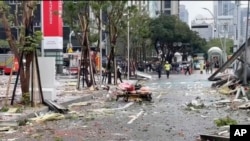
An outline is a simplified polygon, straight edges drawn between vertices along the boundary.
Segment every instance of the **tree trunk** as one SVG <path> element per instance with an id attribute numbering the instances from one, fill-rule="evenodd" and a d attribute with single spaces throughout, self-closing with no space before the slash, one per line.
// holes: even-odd
<path id="1" fill-rule="evenodd" d="M 30 92 L 29 91 L 30 73 L 30 65 L 33 59 L 33 54 L 27 54 L 26 56 L 25 54 L 26 62 L 26 68 L 24 71 L 21 67 L 20 76 L 21 86 L 22 94 Z M 20 55 L 21 55 L 15 42 L 16 42 L 13 38 L 13 36 L 11 32 L 10 25 L 5 13 L 4 11 L 1 16 L 2 16 L 2 21 L 5 31 L 8 42 L 11 50 L 19 62 L 20 62 Z M 23 17 L 22 22 L 24 26 L 25 29 L 29 28 L 30 24 L 31 25 L 33 13 L 33 7 L 35 6 L 36 2 L 34 1 L 24 1 L 23 13 Z M 24 45 L 25 41 L 25 38 L 21 38 L 23 39 L 20 39 L 20 44 L 23 45 Z"/>
<path id="2" fill-rule="evenodd" d="M 28 53 L 30 54 L 25 55 L 26 63 L 24 64 L 25 66 L 25 68 L 21 68 L 20 75 L 20 79 L 22 86 L 21 84 L 22 93 L 27 93 L 29 92 L 30 78 L 30 69 L 31 63 L 33 60 L 33 53 Z"/>

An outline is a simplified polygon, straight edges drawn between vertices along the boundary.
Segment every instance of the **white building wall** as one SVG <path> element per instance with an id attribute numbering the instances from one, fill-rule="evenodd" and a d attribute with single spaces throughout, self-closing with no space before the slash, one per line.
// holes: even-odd
<path id="1" fill-rule="evenodd" d="M 152 18 L 154 18 L 158 16 L 159 14 L 158 15 L 159 9 L 159 5 L 160 1 L 149 1 L 149 16 Z"/>

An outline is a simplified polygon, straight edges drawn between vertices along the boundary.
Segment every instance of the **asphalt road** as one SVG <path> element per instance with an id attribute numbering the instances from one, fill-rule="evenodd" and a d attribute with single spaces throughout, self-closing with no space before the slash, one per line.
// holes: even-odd
<path id="1" fill-rule="evenodd" d="M 203 133 L 210 133 L 217 129 L 214 123 L 214 119 L 219 117 L 230 116 L 236 119 L 240 122 L 246 122 L 247 112 L 243 111 L 237 111 L 229 110 L 228 107 L 216 108 L 213 104 L 214 101 L 219 100 L 223 97 L 214 90 L 210 88 L 212 82 L 207 81 L 209 75 L 196 73 L 191 75 L 185 75 L 181 74 L 177 75 L 171 75 L 168 80 L 164 74 L 159 80 L 155 74 L 152 80 L 140 82 L 144 85 L 150 87 L 153 92 L 153 101 L 140 103 L 136 102 L 124 102 L 123 100 L 115 101 L 105 101 L 106 97 L 106 93 L 104 90 L 100 95 L 100 97 L 94 99 L 84 106 L 75 106 L 72 110 L 81 113 L 81 116 L 68 116 L 69 118 L 61 120 L 51 121 L 43 123 L 35 123 L 18 128 L 16 132 L 5 134 L 1 134 L 1 139 L 10 139 L 33 141 L 39 140 L 44 141 L 194 141 Z M 195 99 L 200 99 L 205 105 L 205 107 L 197 110 L 188 110 L 186 104 Z"/>

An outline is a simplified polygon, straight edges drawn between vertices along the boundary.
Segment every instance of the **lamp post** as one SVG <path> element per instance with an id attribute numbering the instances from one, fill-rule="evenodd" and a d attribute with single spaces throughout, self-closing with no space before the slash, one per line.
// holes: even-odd
<path id="1" fill-rule="evenodd" d="M 100 77 L 102 77 L 102 9 L 100 9 L 100 22 L 99 20 L 100 24 L 100 28 L 99 41 L 100 55 Z"/>
<path id="2" fill-rule="evenodd" d="M 248 64 L 247 65 L 248 58 L 247 54 L 249 53 L 248 44 L 248 37 L 249 39 L 248 35 L 248 31 L 249 17 L 249 2 L 248 0 L 247 15 L 246 30 L 246 35 L 245 39 L 246 37 L 245 44 L 245 50 L 244 59 L 245 57 L 244 61 L 244 65 L 243 63 L 244 67 L 243 66 L 244 70 L 243 72 L 244 72 L 243 76 L 244 80 L 243 78 L 243 84 L 246 85 L 248 84 L 247 80 Z"/>
<path id="3" fill-rule="evenodd" d="M 127 70 L 128 71 L 127 76 L 127 80 L 129 80 L 130 68 L 130 35 L 129 31 L 130 33 L 130 29 L 129 14 L 129 10 L 127 14 L 123 14 L 126 15 L 127 15 L 127 33 L 128 31 L 127 36 L 127 49 L 128 55 L 127 53 L 128 57 Z"/>
<path id="4" fill-rule="evenodd" d="M 71 46 L 71 37 L 74 36 L 74 31 L 71 31 L 69 35 L 69 43 Z"/>
<path id="5" fill-rule="evenodd" d="M 207 8 L 201 8 L 208 11 L 213 18 L 214 19 L 213 22 L 213 36 L 212 34 L 214 40 L 215 36 L 215 35 L 217 27 L 216 19 L 213 13 Z"/>
<path id="6" fill-rule="evenodd" d="M 218 32 L 218 36 L 220 40 L 223 52 L 223 56 L 222 59 L 224 63 L 226 60 L 226 48 L 225 50 L 226 46 L 226 43 L 225 45 L 226 41 L 226 33 L 224 29 L 224 37 L 225 41 L 224 39 L 224 44 L 223 44 L 219 34 Z M 213 18 L 214 20 L 213 25 L 214 23 L 213 30 L 214 30 L 213 33 L 214 34 L 213 37 L 215 40 L 215 35 L 218 25 L 217 24 L 217 20 L 213 13 L 207 8 L 201 8 L 208 11 Z"/>

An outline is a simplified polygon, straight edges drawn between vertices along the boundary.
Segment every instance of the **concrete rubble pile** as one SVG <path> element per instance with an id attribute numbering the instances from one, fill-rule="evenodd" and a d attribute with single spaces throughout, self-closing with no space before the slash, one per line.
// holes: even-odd
<path id="1" fill-rule="evenodd" d="M 227 96 L 228 98 L 217 102 L 218 104 L 222 104 L 229 103 L 227 104 L 234 103 L 243 104 L 249 103 L 248 93 L 249 87 L 247 86 L 243 86 L 242 81 L 237 78 L 236 76 L 229 74 L 225 74 L 217 77 L 217 81 L 212 84 L 212 87 L 216 89 L 219 93 Z M 250 106 L 245 107 L 241 105 L 242 106 L 237 106 L 237 108 L 250 108 Z M 246 104 L 248 105 L 250 104 Z"/>
<path id="2" fill-rule="evenodd" d="M 232 74 L 226 73 L 221 73 L 215 78 L 216 82 L 212 83 L 212 88 L 213 88 L 220 94 L 222 98 L 213 102 L 216 108 L 226 108 L 227 111 L 236 112 L 245 112 L 239 110 L 246 109 L 244 110 L 250 109 L 249 94 L 249 87 L 242 84 L 243 83 L 241 79 L 240 79 L 236 76 Z M 229 141 L 230 133 L 229 134 L 230 129 L 230 125 L 232 125 L 237 124 L 236 120 L 232 119 L 231 118 L 227 116 L 227 117 L 215 119 L 214 122 L 218 128 L 217 130 L 210 134 L 201 134 L 200 137 L 201 140 L 214 140 Z"/>

